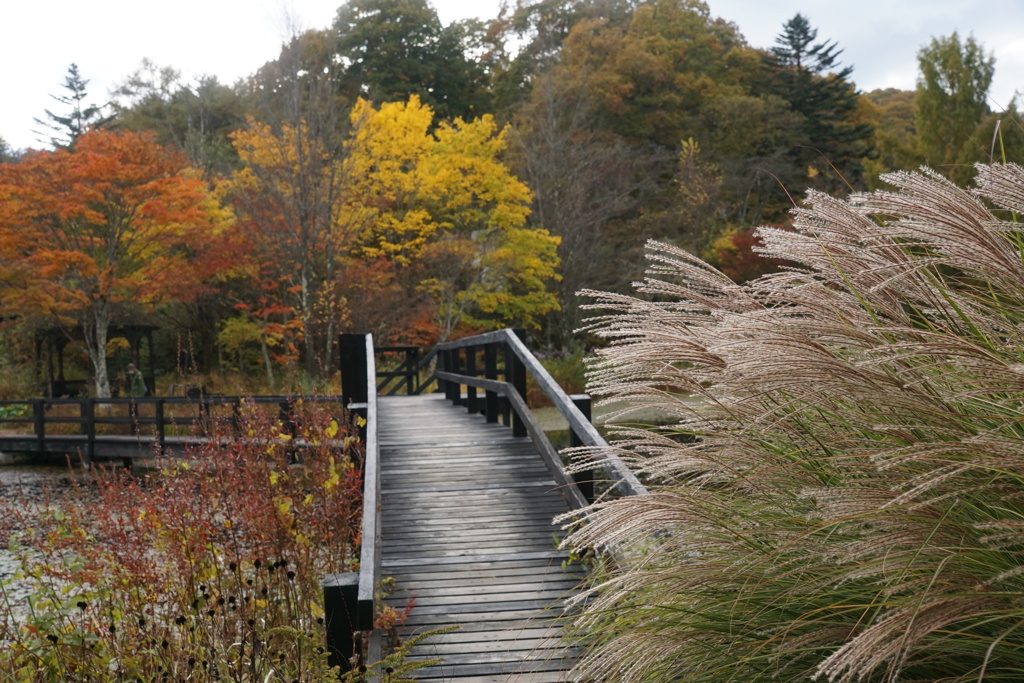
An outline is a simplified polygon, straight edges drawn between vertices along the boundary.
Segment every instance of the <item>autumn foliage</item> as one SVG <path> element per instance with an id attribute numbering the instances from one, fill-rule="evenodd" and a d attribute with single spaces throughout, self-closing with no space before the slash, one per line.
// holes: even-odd
<path id="1" fill-rule="evenodd" d="M 29 316 L 67 327 L 78 325 L 85 331 L 85 343 L 96 374 L 96 392 L 103 397 L 110 394 L 105 358 L 108 329 L 119 309 L 129 307 L 145 308 L 169 300 L 188 301 L 203 292 L 209 277 L 224 265 L 211 249 L 230 219 L 208 192 L 205 183 L 192 172 L 185 157 L 156 144 L 152 135 L 96 130 L 83 135 L 72 150 L 33 152 L 16 164 L 0 165 L 0 308 L 3 314 Z"/>
<path id="2" fill-rule="evenodd" d="M 94 680 L 193 681 L 337 680 L 328 670 L 324 648 L 322 576 L 357 567 L 361 516 L 362 444 L 348 414 L 313 405 L 296 405 L 297 437 L 308 444 L 297 463 L 291 433 L 274 418 L 247 404 L 242 409 L 239 434 L 228 432 L 197 447 L 184 458 L 162 462 L 162 470 L 136 478 L 124 471 L 103 471 L 83 479 L 55 505 L 14 499 L 0 501 L 0 539 L 21 556 L 21 572 L 15 580 L 0 583 L 0 671 L 18 681 Z"/>
<path id="3" fill-rule="evenodd" d="M 499 129 L 492 116 L 434 124 L 434 112 L 414 95 L 407 101 L 375 105 L 360 99 L 351 111 L 348 131 L 340 147 L 321 138 L 305 122 L 272 126 L 252 119 L 231 137 L 243 165 L 222 187 L 239 214 L 239 230 L 251 246 L 253 263 L 260 263 L 261 304 L 245 311 L 275 311 L 257 323 L 265 337 L 285 323 L 291 312 L 311 374 L 329 366 L 335 334 L 343 329 L 373 330 L 380 338 L 428 343 L 451 336 L 461 326 L 484 328 L 507 324 L 537 327 L 544 314 L 558 307 L 548 285 L 557 278 L 557 237 L 527 225 L 531 192 L 501 160 L 508 130 Z"/>

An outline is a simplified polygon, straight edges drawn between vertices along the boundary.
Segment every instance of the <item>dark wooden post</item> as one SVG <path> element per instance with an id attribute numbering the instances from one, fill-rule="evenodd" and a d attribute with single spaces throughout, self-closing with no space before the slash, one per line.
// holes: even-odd
<path id="1" fill-rule="evenodd" d="M 43 399 L 34 399 L 31 401 L 33 410 L 34 431 L 37 442 L 37 448 L 39 455 L 45 454 L 45 405 Z"/>
<path id="2" fill-rule="evenodd" d="M 589 503 L 594 503 L 594 470 L 574 472 L 573 477 L 577 487 Z M 592 398 L 586 394 L 571 395 L 570 398 L 588 422 L 592 421 Z M 570 446 L 574 448 L 584 445 L 584 442 L 570 425 Z"/>
<path id="3" fill-rule="evenodd" d="M 456 374 L 463 374 L 462 349 L 454 349 L 451 351 L 449 372 Z M 464 401 L 462 395 L 461 383 L 457 382 L 452 382 L 452 395 L 454 405 L 464 405 Z"/>
<path id="4" fill-rule="evenodd" d="M 91 465 L 95 457 L 95 439 L 96 435 L 95 424 L 95 404 L 94 399 L 80 399 L 80 417 L 82 421 L 82 427 L 85 431 L 86 439 L 85 463 Z"/>
<path id="5" fill-rule="evenodd" d="M 442 351 L 439 355 L 440 365 L 440 369 L 446 372 L 455 372 L 454 357 L 456 351 L 450 349 Z M 456 403 L 457 399 L 458 385 L 451 381 L 443 380 L 444 391 L 446 400 Z"/>
<path id="6" fill-rule="evenodd" d="M 469 347 L 465 348 L 466 360 L 465 374 L 470 377 L 476 377 L 476 355 L 477 351 L 476 347 Z M 477 396 L 477 388 L 471 385 L 467 385 L 467 395 L 466 402 L 468 413 L 473 414 L 479 412 Z"/>
<path id="7" fill-rule="evenodd" d="M 358 630 L 358 592 L 359 574 L 354 572 L 339 574 L 326 575 L 323 582 L 326 642 L 328 653 L 328 667 L 339 666 L 343 672 L 351 670 L 352 658 L 355 652 L 355 635 Z"/>
<path id="8" fill-rule="evenodd" d="M 493 344 L 489 344 L 484 347 L 484 370 L 486 379 L 497 380 L 497 347 Z M 485 393 L 485 407 L 486 421 L 489 423 L 497 423 L 499 415 L 499 404 L 497 392 L 487 390 Z"/>
<path id="9" fill-rule="evenodd" d="M 505 355 L 507 381 L 512 384 L 525 402 L 527 396 L 527 371 L 525 366 L 511 349 L 507 347 Z M 526 425 L 517 413 L 513 411 L 512 418 L 513 435 L 517 437 L 526 437 L 528 433 Z M 512 331 L 521 339 L 525 338 L 525 330 L 517 329 Z"/>
<path id="10" fill-rule="evenodd" d="M 362 426 L 358 426 L 359 435 L 362 442 L 365 443 L 367 435 L 367 427 L 368 411 L 367 406 L 365 403 L 359 404 L 349 410 L 362 418 L 363 423 Z M 365 487 L 365 478 L 363 484 Z"/>
<path id="11" fill-rule="evenodd" d="M 367 377 L 366 334 L 343 334 L 339 336 L 340 362 L 343 401 L 347 404 L 354 403 L 365 403 L 368 399 Z"/>
<path id="12" fill-rule="evenodd" d="M 416 347 L 406 351 L 407 377 L 406 394 L 419 394 L 419 378 L 417 370 L 417 366 L 419 361 L 419 349 Z"/>
<path id="13" fill-rule="evenodd" d="M 232 401 L 232 414 L 231 421 L 232 431 L 235 436 L 240 435 L 241 421 L 241 397 L 235 397 Z"/>
<path id="14" fill-rule="evenodd" d="M 165 403 L 163 398 L 157 398 L 154 403 L 155 418 L 156 426 L 156 437 L 157 455 L 161 456 L 165 455 Z"/>

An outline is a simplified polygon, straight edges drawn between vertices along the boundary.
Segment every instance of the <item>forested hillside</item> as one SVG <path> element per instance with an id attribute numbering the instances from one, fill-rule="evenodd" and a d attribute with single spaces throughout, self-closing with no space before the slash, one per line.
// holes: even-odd
<path id="1" fill-rule="evenodd" d="M 382 341 L 426 344 L 472 331 L 507 325 L 529 327 L 552 351 L 573 351 L 582 316 L 574 293 L 583 288 L 623 291 L 642 274 L 641 246 L 651 237 L 702 256 L 739 282 L 780 265 L 754 256 L 752 228 L 765 224 L 785 227 L 807 187 L 840 194 L 877 187 L 879 173 L 929 164 L 958 181 L 969 181 L 974 160 L 1019 159 L 1024 146 L 1017 112 L 990 112 L 985 100 L 995 61 L 973 38 L 939 37 L 921 49 L 918 91 L 858 91 L 855 65 L 843 63 L 842 36 L 821 36 L 802 14 L 784 23 L 770 49 L 750 46 L 729 17 L 716 17 L 699 0 L 524 0 L 491 20 L 443 24 L 427 0 L 353 0 L 339 7 L 334 24 L 293 36 L 278 56 L 235 84 L 183 80 L 173 65 L 143 64 L 112 93 L 112 105 L 88 89 L 88 65 L 72 66 L 56 97 L 63 108 L 40 113 L 53 150 L 15 152 L 0 141 L 0 306 L 9 358 L 27 353 L 12 341 L 41 328 L 81 326 L 97 394 L 107 391 L 108 327 L 119 322 L 146 322 L 160 326 L 165 359 L 185 345 L 200 370 L 224 365 L 259 374 L 272 387 L 295 369 L 313 378 L 331 375 L 338 332 L 371 331 Z"/>

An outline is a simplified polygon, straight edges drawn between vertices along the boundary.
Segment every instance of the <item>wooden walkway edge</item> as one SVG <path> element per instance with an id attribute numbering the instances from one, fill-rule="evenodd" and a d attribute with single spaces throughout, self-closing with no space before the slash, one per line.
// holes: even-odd
<path id="1" fill-rule="evenodd" d="M 441 395 L 378 397 L 380 454 L 382 470 L 383 575 L 394 577 L 397 589 L 388 602 L 400 609 L 411 595 L 416 602 L 401 636 L 457 624 L 458 630 L 428 638 L 412 649 L 410 659 L 443 658 L 443 663 L 417 671 L 418 680 L 487 683 L 510 681 L 544 683 L 563 681 L 574 655 L 559 640 L 564 598 L 572 594 L 583 576 L 578 568 L 562 568 L 568 554 L 555 549 L 563 534 L 550 520 L 569 509 L 531 440 L 512 436 L 511 430 L 451 404 Z"/>

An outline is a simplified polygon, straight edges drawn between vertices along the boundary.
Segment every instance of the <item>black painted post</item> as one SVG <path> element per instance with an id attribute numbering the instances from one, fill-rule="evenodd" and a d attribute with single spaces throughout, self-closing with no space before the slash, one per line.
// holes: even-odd
<path id="1" fill-rule="evenodd" d="M 235 397 L 232 402 L 232 415 L 231 419 L 232 431 L 235 436 L 240 435 L 241 421 L 241 397 Z"/>
<path id="2" fill-rule="evenodd" d="M 403 351 L 404 356 L 399 368 L 404 380 L 405 390 L 405 394 L 410 395 L 416 393 L 416 382 L 417 378 L 415 370 L 418 354 L 418 349 L 414 348 L 405 348 Z"/>
<path id="3" fill-rule="evenodd" d="M 34 431 L 37 442 L 37 448 L 39 455 L 45 454 L 45 408 L 43 399 L 32 399 Z"/>
<path id="4" fill-rule="evenodd" d="M 165 403 L 163 398 L 157 398 L 154 403 L 155 418 L 156 426 L 156 436 L 157 454 L 161 456 L 165 455 Z"/>
<path id="5" fill-rule="evenodd" d="M 362 425 L 358 427 L 360 439 L 365 444 L 367 433 L 367 428 L 368 410 L 365 403 L 359 407 L 353 408 L 350 410 L 361 418 Z M 365 481 L 363 483 L 365 486 Z"/>
<path id="6" fill-rule="evenodd" d="M 328 667 L 339 666 L 343 672 L 352 669 L 352 659 L 355 652 L 355 635 L 358 630 L 358 592 L 359 574 L 354 572 L 327 575 L 323 581 L 326 643 L 328 652 Z"/>
<path id="7" fill-rule="evenodd" d="M 574 472 L 573 477 L 577 487 L 589 503 L 594 503 L 594 484 L 595 474 L 593 470 Z M 592 421 L 592 399 L 588 394 L 571 395 L 570 398 L 588 422 Z M 577 433 L 570 427 L 570 446 L 574 448 L 585 445 Z"/>
<path id="8" fill-rule="evenodd" d="M 339 336 L 340 362 L 343 401 L 347 404 L 354 403 L 365 403 L 368 399 L 367 393 L 366 334 L 343 334 Z"/>
<path id="9" fill-rule="evenodd" d="M 476 355 L 477 351 L 475 347 L 469 347 L 465 349 L 466 359 L 466 363 L 465 374 L 470 377 L 476 377 Z M 477 388 L 467 384 L 467 397 L 466 402 L 468 413 L 473 414 L 479 412 L 477 396 Z"/>
<path id="10" fill-rule="evenodd" d="M 95 424 L 95 404 L 93 399 L 82 399 L 80 402 L 80 417 L 82 420 L 82 426 L 85 430 L 87 446 L 85 456 L 86 464 L 92 465 L 95 455 L 95 439 L 96 435 Z"/>
<path id="11" fill-rule="evenodd" d="M 519 359 L 511 349 L 506 349 L 506 367 L 507 381 L 512 384 L 525 402 L 527 395 L 527 374 L 526 367 Z M 526 425 L 519 415 L 513 411 L 512 416 L 512 423 L 513 435 L 517 437 L 526 437 L 528 433 Z M 521 330 L 513 330 L 521 339 L 525 333 Z"/>
<path id="12" fill-rule="evenodd" d="M 497 347 L 493 344 L 489 344 L 484 347 L 484 370 L 486 379 L 497 380 Z M 486 421 L 489 423 L 497 423 L 499 415 L 499 404 L 497 392 L 487 390 L 485 393 L 485 407 Z"/>
<path id="13" fill-rule="evenodd" d="M 462 349 L 453 349 L 451 352 L 451 365 L 449 371 L 455 374 L 463 374 Z M 462 386 L 460 382 L 453 382 L 452 393 L 454 405 L 465 405 L 462 395 Z"/>

